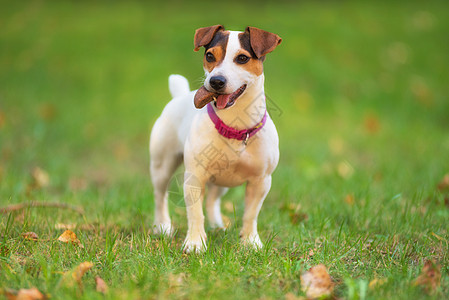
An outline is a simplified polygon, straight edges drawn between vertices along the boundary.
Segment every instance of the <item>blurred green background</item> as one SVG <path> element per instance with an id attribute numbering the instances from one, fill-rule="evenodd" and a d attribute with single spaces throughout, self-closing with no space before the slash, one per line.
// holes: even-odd
<path id="1" fill-rule="evenodd" d="M 447 292 L 448 196 L 435 188 L 449 169 L 449 3 L 445 1 L 237 1 L 219 2 L 179 1 L 1 1 L 0 12 L 0 201 L 2 205 L 33 200 L 69 202 L 83 207 L 86 215 L 79 217 L 64 211 L 31 211 L 27 222 L 16 224 L 8 233 L 6 215 L 1 218 L 2 234 L 14 254 L 29 248 L 20 239 L 20 232 L 34 231 L 44 238 L 55 239 L 60 233 L 54 223 L 105 224 L 120 226 L 124 241 L 141 231 L 143 245 L 152 220 L 153 200 L 148 168 L 148 142 L 151 126 L 169 100 L 168 75 L 175 73 L 187 76 L 193 90 L 202 85 L 202 53 L 193 52 L 193 35 L 196 28 L 217 24 L 233 30 L 243 30 L 249 25 L 277 33 L 284 41 L 265 61 L 265 89 L 273 110 L 272 115 L 280 136 L 281 160 L 273 178 L 272 189 L 261 212 L 259 226 L 263 242 L 275 236 L 273 244 L 280 254 L 266 253 L 275 268 L 275 276 L 286 285 L 266 285 L 275 299 L 291 288 L 298 292 L 298 273 L 307 263 L 286 268 L 283 259 L 295 251 L 306 253 L 314 247 L 316 261 L 326 263 L 338 278 L 396 276 L 383 295 L 388 298 L 407 287 L 424 259 L 432 258 L 443 264 L 443 289 Z M 135 265 L 124 259 L 127 255 L 139 261 L 123 244 L 118 260 L 105 250 L 104 275 L 111 284 L 133 281 L 125 274 L 136 273 Z M 41 242 L 32 253 L 56 253 L 50 262 L 55 270 L 66 270 L 65 254 Z M 225 197 L 225 201 L 234 201 L 237 212 L 235 239 L 230 245 L 238 244 L 238 224 L 243 208 L 243 188 L 238 188 Z M 97 249 L 102 249 L 104 233 L 93 236 L 83 234 L 84 241 L 93 245 L 78 260 L 96 259 Z M 173 220 L 180 233 L 176 241 L 178 249 L 186 232 L 185 211 L 172 205 Z M 23 280 L 39 285 L 42 277 L 21 277 L 17 275 L 4 275 L 6 284 L 20 288 Z M 159 274 L 146 269 L 145 260 L 138 268 L 159 283 L 155 276 L 166 272 L 165 263 L 155 264 Z M 210 274 L 205 272 L 197 281 L 213 294 Z M 185 273 L 183 257 L 176 257 L 172 268 Z M 379 243 L 369 251 L 365 251 L 362 236 Z M 251 296 L 261 296 L 267 291 L 254 285 Z M 214 251 L 204 268 L 215 269 Z M 58 285 L 50 278 L 46 289 L 51 291 Z M 243 282 L 234 292 L 248 289 Z M 215 291 L 226 295 L 229 286 Z M 142 282 L 144 289 L 157 289 Z M 238 275 L 226 277 L 232 283 Z"/>
<path id="2" fill-rule="evenodd" d="M 243 30 L 248 24 L 277 33 L 283 38 L 283 43 L 268 58 L 265 65 L 267 95 L 282 111 L 273 115 L 280 133 L 282 156 L 280 168 L 292 182 L 301 182 L 308 176 L 317 180 L 323 172 L 323 165 L 334 157 L 329 144 L 341 150 L 340 158 L 349 160 L 355 169 L 368 177 L 381 171 L 386 176 L 398 176 L 399 168 L 411 175 L 424 172 L 427 177 L 440 177 L 444 163 L 448 164 L 449 136 L 448 40 L 449 6 L 445 1 L 384 2 L 338 1 L 271 2 L 267 1 L 214 3 L 180 1 L 176 2 L 64 1 L 3 2 L 0 18 L 0 132 L 2 183 L 2 198 L 20 197 L 24 180 L 32 166 L 40 166 L 50 173 L 53 185 L 63 188 L 71 176 L 102 177 L 106 182 L 147 175 L 148 156 L 146 152 L 149 129 L 169 99 L 167 80 L 169 74 L 178 73 L 188 77 L 192 89 L 200 87 L 202 77 L 201 54 L 192 51 L 193 32 L 197 27 L 223 23 L 228 29 Z M 416 186 L 415 176 L 409 176 L 411 186 Z"/>

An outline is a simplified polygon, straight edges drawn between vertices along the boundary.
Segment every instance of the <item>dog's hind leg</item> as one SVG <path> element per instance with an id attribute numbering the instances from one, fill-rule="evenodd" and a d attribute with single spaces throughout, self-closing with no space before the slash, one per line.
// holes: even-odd
<path id="1" fill-rule="evenodd" d="M 181 149 L 173 144 L 173 139 L 170 140 L 171 134 L 168 134 L 169 128 L 162 126 L 158 119 L 154 126 L 151 134 L 150 143 L 150 168 L 151 178 L 154 190 L 155 211 L 154 216 L 154 224 L 153 233 L 160 234 L 171 235 L 173 231 L 169 214 L 168 203 L 168 193 L 167 191 L 170 180 L 175 171 L 182 162 L 183 158 Z"/>
<path id="2" fill-rule="evenodd" d="M 225 228 L 222 217 L 220 208 L 221 198 L 228 190 L 228 188 L 217 186 L 209 183 L 208 187 L 208 191 L 206 201 L 206 207 L 209 224 L 212 228 Z"/>

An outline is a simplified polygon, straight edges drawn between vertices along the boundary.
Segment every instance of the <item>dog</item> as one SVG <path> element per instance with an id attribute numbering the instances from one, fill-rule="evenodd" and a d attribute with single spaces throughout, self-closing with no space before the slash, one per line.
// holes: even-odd
<path id="1" fill-rule="evenodd" d="M 149 145 L 150 155 L 150 169 L 154 193 L 155 206 L 154 233 L 171 235 L 174 231 L 169 214 L 168 205 L 168 186 L 173 173 L 183 161 L 185 168 L 183 188 L 188 222 L 188 230 L 183 246 L 185 253 L 206 251 L 206 233 L 204 227 L 203 200 L 207 188 L 206 209 L 210 227 L 225 228 L 220 209 L 220 199 L 230 187 L 246 184 L 243 224 L 240 234 L 243 244 L 258 249 L 263 246 L 257 231 L 257 218 L 263 202 L 271 186 L 271 176 L 279 161 L 279 141 L 276 128 L 267 111 L 264 90 L 263 63 L 266 55 L 274 50 L 283 41 L 278 35 L 253 27 L 247 27 L 244 32 L 227 31 L 221 24 L 197 29 L 194 38 L 194 51 L 205 48 L 203 63 L 205 74 L 204 86 L 195 91 L 191 91 L 187 79 L 180 75 L 169 75 L 169 89 L 173 98 L 166 106 L 152 128 Z"/>

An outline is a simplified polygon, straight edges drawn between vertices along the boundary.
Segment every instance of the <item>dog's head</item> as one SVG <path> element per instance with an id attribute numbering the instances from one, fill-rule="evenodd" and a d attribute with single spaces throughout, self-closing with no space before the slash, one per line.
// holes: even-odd
<path id="1" fill-rule="evenodd" d="M 220 109 L 226 108 L 232 106 L 235 102 L 257 79 L 263 72 L 263 62 L 265 59 L 265 55 L 272 51 L 281 43 L 281 39 L 278 35 L 253 27 L 247 27 L 244 32 L 229 31 L 225 31 L 223 25 L 216 25 L 213 26 L 196 29 L 194 40 L 194 50 L 198 51 L 201 46 L 205 48 L 203 63 L 206 76 L 204 86 L 198 92 L 195 98 L 195 107 L 200 108 L 212 100 L 216 100 L 216 107 Z"/>

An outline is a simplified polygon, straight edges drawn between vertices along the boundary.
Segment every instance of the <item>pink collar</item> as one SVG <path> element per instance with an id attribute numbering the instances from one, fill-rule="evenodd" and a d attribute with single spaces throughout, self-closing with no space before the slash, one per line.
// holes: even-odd
<path id="1" fill-rule="evenodd" d="M 255 127 L 248 129 L 239 130 L 228 126 L 218 117 L 211 103 L 207 103 L 207 109 L 208 113 L 211 120 L 214 124 L 219 134 L 229 139 L 235 139 L 244 141 L 245 145 L 247 144 L 249 138 L 256 134 L 258 131 L 262 129 L 266 122 L 267 114 L 266 110 L 262 119 Z"/>

